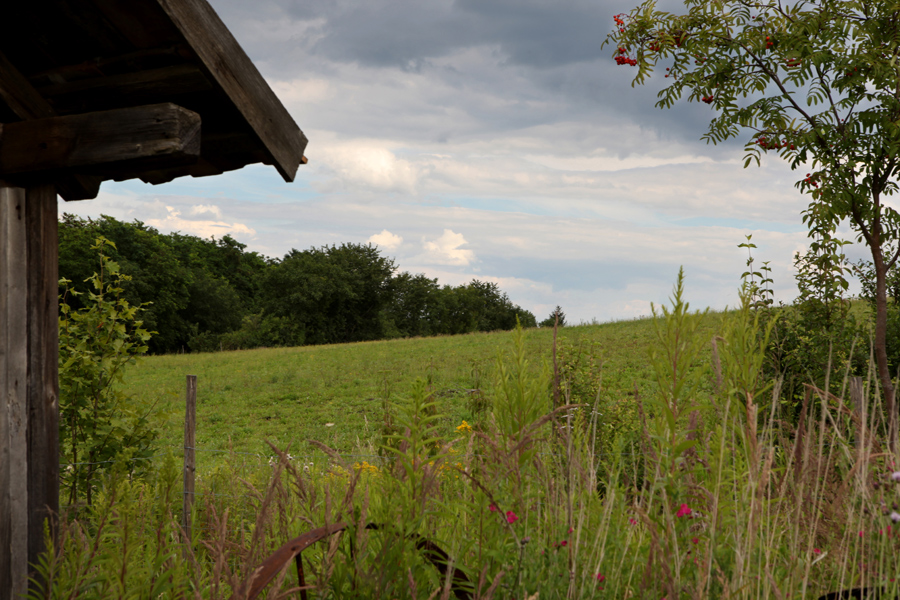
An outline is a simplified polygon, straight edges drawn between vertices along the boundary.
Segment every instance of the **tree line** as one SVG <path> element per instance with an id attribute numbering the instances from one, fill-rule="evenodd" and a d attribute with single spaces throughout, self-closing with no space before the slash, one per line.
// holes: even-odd
<path id="1" fill-rule="evenodd" d="M 460 286 L 443 285 L 424 275 L 398 271 L 396 262 L 371 245 L 347 243 L 304 250 L 292 250 L 280 259 L 263 256 L 228 235 L 218 239 L 175 233 L 165 234 L 139 221 L 128 223 L 106 216 L 92 220 L 64 213 L 59 224 L 59 277 L 71 280 L 74 291 L 89 292 L 86 282 L 98 269 L 98 256 L 91 248 L 101 235 L 115 244 L 108 252 L 130 279 L 123 283 L 124 297 L 133 305 L 143 305 L 144 329 L 155 332 L 148 343 L 151 354 L 347 342 L 512 329 L 518 320 L 524 327 L 536 327 L 535 315 L 515 304 L 494 283 L 475 280 Z M 81 307 L 78 295 L 67 298 L 73 309 Z"/>

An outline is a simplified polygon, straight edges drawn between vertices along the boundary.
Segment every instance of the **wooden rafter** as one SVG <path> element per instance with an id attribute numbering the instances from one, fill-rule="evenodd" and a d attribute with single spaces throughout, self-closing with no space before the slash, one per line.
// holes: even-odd
<path id="1" fill-rule="evenodd" d="M 195 162 L 200 153 L 200 116 L 172 103 L 154 105 L 24 121 L 0 126 L 0 177 L 9 179 L 24 174 L 35 175 L 76 169 L 104 174 L 127 172 L 133 174 L 147 169 Z"/>
<path id="2" fill-rule="evenodd" d="M 20 119 L 27 120 L 38 119 L 55 116 L 55 111 L 28 81 L 7 59 L 4 54 L 0 51 L 0 97 Z M 93 177 L 71 174 L 64 174 L 57 179 L 56 183 L 59 194 L 68 200 L 78 200 L 94 198 L 98 194 L 101 181 L 100 177 Z"/>
<path id="3" fill-rule="evenodd" d="M 230 100 L 256 133 L 270 155 L 272 163 L 286 181 L 293 181 L 297 168 L 303 161 L 303 152 L 307 144 L 307 140 L 269 86 L 230 32 L 206 0 L 156 0 L 167 14 L 200 59 L 210 78 L 218 83 Z"/>

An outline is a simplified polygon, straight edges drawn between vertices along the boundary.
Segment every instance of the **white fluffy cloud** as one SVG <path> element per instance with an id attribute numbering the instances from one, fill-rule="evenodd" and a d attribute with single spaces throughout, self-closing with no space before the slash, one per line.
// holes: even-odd
<path id="1" fill-rule="evenodd" d="M 198 236 L 204 238 L 213 237 L 221 238 L 226 235 L 239 236 L 243 238 L 250 238 L 255 237 L 256 231 L 244 224 L 235 222 L 231 223 L 226 222 L 201 219 L 186 219 L 181 217 L 182 212 L 170 206 L 166 206 L 168 214 L 163 218 L 152 218 L 144 221 L 149 225 L 165 232 L 177 231 Z M 192 206 L 191 215 L 213 213 L 208 206 Z M 201 209 L 195 212 L 194 208 Z M 214 212 L 219 213 L 218 209 Z"/>
<path id="2" fill-rule="evenodd" d="M 381 233 L 370 236 L 367 241 L 381 249 L 390 250 L 395 250 L 402 244 L 403 238 L 384 229 Z"/>
<path id="3" fill-rule="evenodd" d="M 423 238 L 422 246 L 425 251 L 421 259 L 428 264 L 459 266 L 469 266 L 475 259 L 475 254 L 473 250 L 460 248 L 468 243 L 464 236 L 449 229 L 444 229 L 443 234 L 435 240 L 428 241 Z"/>

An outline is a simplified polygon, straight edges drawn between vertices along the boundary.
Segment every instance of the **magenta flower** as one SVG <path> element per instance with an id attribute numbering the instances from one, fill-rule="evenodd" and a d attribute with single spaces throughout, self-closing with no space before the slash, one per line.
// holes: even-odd
<path id="1" fill-rule="evenodd" d="M 629 524 L 634 525 L 638 524 L 637 523 L 637 521 L 634 517 L 630 517 L 629 520 Z"/>
<path id="2" fill-rule="evenodd" d="M 495 504 L 494 505 L 493 503 L 489 505 L 489 510 L 492 512 L 497 512 L 498 509 Z"/>
<path id="3" fill-rule="evenodd" d="M 676 514 L 676 517 L 680 517 L 689 516 L 692 512 L 690 507 L 686 504 L 682 503 L 679 509 Z"/>
<path id="4" fill-rule="evenodd" d="M 506 514 L 506 518 L 507 522 L 511 524 L 518 520 L 518 516 L 512 511 L 507 511 Z"/>
<path id="5" fill-rule="evenodd" d="M 695 537 L 693 537 L 691 541 L 692 541 L 693 544 L 698 544 L 699 540 L 699 538 Z"/>
<path id="6" fill-rule="evenodd" d="M 567 540 L 562 540 L 559 545 L 562 547 L 566 547 L 568 543 Z"/>

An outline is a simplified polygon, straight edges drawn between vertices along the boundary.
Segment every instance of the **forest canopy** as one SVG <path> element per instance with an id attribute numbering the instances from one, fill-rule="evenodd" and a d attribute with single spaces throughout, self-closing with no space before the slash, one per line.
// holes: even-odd
<path id="1" fill-rule="evenodd" d="M 295 346 L 513 329 L 518 319 L 524 327 L 535 327 L 535 315 L 515 304 L 493 283 L 475 280 L 460 286 L 443 285 L 424 275 L 399 271 L 393 259 L 381 255 L 375 246 L 349 243 L 292 251 L 279 260 L 246 250 L 246 246 L 228 235 L 218 240 L 177 233 L 164 234 L 140 221 L 126 223 L 107 216 L 92 220 L 65 213 L 59 222 L 59 277 L 71 280 L 74 290 L 88 292 L 86 282 L 99 267 L 98 258 L 90 248 L 100 235 L 116 244 L 109 254 L 131 278 L 124 287 L 126 300 L 133 305 L 144 305 L 144 328 L 155 333 L 149 341 L 150 353 L 226 350 L 267 346 Z M 74 310 L 79 308 L 79 296 L 70 296 L 67 300 Z"/>

